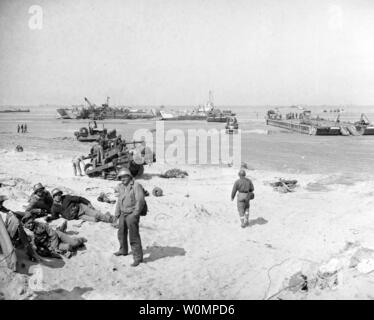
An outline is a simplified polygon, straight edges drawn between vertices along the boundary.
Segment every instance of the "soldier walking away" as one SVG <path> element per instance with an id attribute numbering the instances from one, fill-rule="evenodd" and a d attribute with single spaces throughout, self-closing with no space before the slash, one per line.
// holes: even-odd
<path id="1" fill-rule="evenodd" d="M 123 255 L 124 256 L 128 255 L 128 242 L 127 238 L 128 234 L 134 260 L 132 266 L 137 267 L 143 260 L 143 253 L 139 229 L 139 225 L 140 215 L 146 215 L 147 207 L 144 197 L 144 190 L 140 183 L 134 181 L 132 175 L 128 169 L 125 168 L 120 170 L 117 177 L 121 179 L 121 183 L 119 186 L 119 194 L 115 211 L 115 217 L 119 219 L 118 239 L 119 241 L 120 247 L 119 251 L 115 252 L 114 255 L 119 256 Z"/>
<path id="2" fill-rule="evenodd" d="M 251 197 L 251 193 L 253 195 L 254 188 L 253 184 L 251 180 L 245 177 L 246 173 L 244 169 L 241 169 L 238 174 L 240 178 L 235 182 L 232 190 L 231 199 L 233 201 L 237 192 L 238 192 L 237 201 L 237 206 L 241 222 L 241 227 L 244 228 L 249 225 L 249 210 Z"/>
<path id="3" fill-rule="evenodd" d="M 17 129 L 17 133 L 21 132 L 20 131 L 20 125 L 18 123 Z"/>
<path id="4" fill-rule="evenodd" d="M 79 219 L 87 221 L 96 222 L 100 221 L 109 223 L 113 223 L 115 221 L 115 217 L 108 212 L 105 214 L 94 208 L 90 202 L 90 201 L 83 197 L 70 195 L 63 195 L 63 193 L 60 189 L 56 188 L 52 190 L 53 201 L 53 205 L 51 210 L 52 216 L 47 218 L 47 221 L 49 221 L 57 219 L 61 216 L 66 219 L 69 220 Z"/>
<path id="5" fill-rule="evenodd" d="M 50 213 L 53 202 L 53 199 L 49 191 L 46 190 L 44 186 L 40 183 L 36 183 L 33 188 L 33 192 L 30 197 L 29 200 L 29 204 L 26 206 L 25 211 L 31 211 L 34 209 L 39 209 L 41 210 L 40 214 L 46 213 Z"/>
<path id="6" fill-rule="evenodd" d="M 24 127 L 24 133 L 28 132 L 27 131 L 27 124 L 25 124 Z"/>
<path id="7" fill-rule="evenodd" d="M 24 128 L 22 123 L 21 128 L 21 133 L 24 133 Z"/>
<path id="8" fill-rule="evenodd" d="M 83 167 L 84 165 L 83 156 L 77 156 L 73 158 L 72 161 L 74 173 L 75 176 L 77 176 L 77 171 L 81 177 L 82 176 L 83 176 L 81 169 L 81 162 L 83 163 Z"/>

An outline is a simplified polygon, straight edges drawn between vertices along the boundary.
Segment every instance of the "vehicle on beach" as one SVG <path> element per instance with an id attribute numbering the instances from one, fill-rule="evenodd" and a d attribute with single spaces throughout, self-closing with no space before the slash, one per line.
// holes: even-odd
<path id="1" fill-rule="evenodd" d="M 146 146 L 144 141 L 135 141 L 127 142 L 119 137 L 114 139 L 106 140 L 103 149 L 99 152 L 97 148 L 91 148 L 89 155 L 82 159 L 89 159 L 89 163 L 85 163 L 84 171 L 88 177 L 102 177 L 100 178 L 115 180 L 119 171 L 123 168 L 129 169 L 133 177 L 140 177 L 144 172 L 144 165 L 152 163 L 156 161 L 155 154 Z M 127 148 L 132 145 L 132 149 Z"/>
<path id="2" fill-rule="evenodd" d="M 112 139 L 116 137 L 116 131 L 115 129 L 108 132 L 106 128 L 104 128 L 104 124 L 102 124 L 102 129 L 99 129 L 97 125 L 96 121 L 90 121 L 88 124 L 88 128 L 84 127 L 80 128 L 79 131 L 75 131 L 74 134 L 79 142 L 95 142 L 99 141 L 100 138 L 105 138 Z"/>
<path id="3" fill-rule="evenodd" d="M 238 122 L 236 118 L 236 117 L 231 116 L 229 117 L 228 117 L 225 128 L 227 134 L 233 134 L 238 132 L 239 127 Z"/>

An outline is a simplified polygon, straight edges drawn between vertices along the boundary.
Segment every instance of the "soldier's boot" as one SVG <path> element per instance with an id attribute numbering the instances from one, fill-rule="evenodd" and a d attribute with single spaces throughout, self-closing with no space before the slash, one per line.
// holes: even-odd
<path id="1" fill-rule="evenodd" d="M 77 248 L 78 247 L 80 247 L 84 245 L 87 241 L 87 239 L 83 237 L 79 237 L 78 240 Z"/>
<path id="2" fill-rule="evenodd" d="M 141 244 L 131 245 L 133 254 L 134 261 L 131 265 L 132 267 L 136 267 L 137 266 L 141 263 L 143 262 L 143 252 Z"/>
<path id="3" fill-rule="evenodd" d="M 111 224 L 112 227 L 118 229 L 119 229 L 119 219 L 114 216 L 113 221 Z"/>
<path id="4" fill-rule="evenodd" d="M 249 214 L 246 214 L 245 217 L 245 225 L 246 227 L 249 226 Z"/>
<path id="5" fill-rule="evenodd" d="M 111 213 L 107 212 L 106 215 L 108 219 L 108 222 L 112 224 L 116 222 L 116 220 L 117 220 L 115 216 L 110 214 Z"/>
<path id="6" fill-rule="evenodd" d="M 246 226 L 245 218 L 243 217 L 240 218 L 241 222 L 241 227 L 243 228 L 247 227 Z"/>
<path id="7" fill-rule="evenodd" d="M 113 223 L 115 221 L 115 217 L 113 216 L 108 212 L 105 214 L 98 214 L 96 217 L 97 221 L 100 221 L 108 223 Z"/>
<path id="8" fill-rule="evenodd" d="M 127 253 L 126 253 L 121 250 L 118 251 L 114 253 L 112 253 L 116 256 L 126 256 L 129 254 Z"/>

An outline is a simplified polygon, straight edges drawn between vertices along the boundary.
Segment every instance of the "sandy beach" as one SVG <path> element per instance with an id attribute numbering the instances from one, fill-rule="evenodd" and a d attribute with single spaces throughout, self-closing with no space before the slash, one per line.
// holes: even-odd
<path id="1" fill-rule="evenodd" d="M 235 201 L 230 201 L 231 186 L 237 177 L 238 168 L 222 165 L 218 167 L 176 166 L 188 172 L 189 176 L 183 179 L 163 179 L 158 175 L 173 166 L 154 164 L 145 168 L 145 175 L 138 180 L 150 193 L 156 185 L 164 190 L 164 197 L 147 196 L 149 212 L 140 222 L 145 262 L 135 269 L 130 267 L 132 256 L 116 257 L 112 254 L 118 249 L 117 230 L 108 224 L 77 221 L 68 222 L 68 233 L 88 238 L 86 248 L 78 251 L 72 258 L 60 260 L 51 259 L 39 264 L 32 263 L 19 253 L 18 272 L 14 274 L 2 266 L 0 270 L 0 290 L 5 299 L 249 299 L 372 299 L 373 285 L 374 238 L 373 193 L 374 181 L 350 181 L 342 179 L 339 175 L 297 174 L 251 169 L 246 172 L 254 184 L 256 197 L 251 203 L 249 228 L 241 229 Z M 10 209 L 22 211 L 35 183 L 42 182 L 48 190 L 58 186 L 65 192 L 84 196 L 98 208 L 113 213 L 115 205 L 96 201 L 100 192 L 106 192 L 115 200 L 114 189 L 119 182 L 73 176 L 70 156 L 53 152 L 16 151 L 4 147 L 0 152 L 2 163 L 0 170 L 0 193 L 10 198 L 3 204 Z M 298 180 L 298 185 L 293 193 L 281 193 L 276 191 L 267 183 L 281 177 Z M 300 272 L 307 277 L 308 288 L 303 290 L 292 288 L 292 279 Z M 61 219 L 51 223 L 55 226 L 61 223 Z"/>

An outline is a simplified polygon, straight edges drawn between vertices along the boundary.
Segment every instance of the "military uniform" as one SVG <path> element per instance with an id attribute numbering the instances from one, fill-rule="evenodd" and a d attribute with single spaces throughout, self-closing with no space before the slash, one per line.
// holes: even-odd
<path id="1" fill-rule="evenodd" d="M 104 214 L 94 208 L 88 200 L 82 197 L 69 195 L 61 195 L 61 203 L 54 203 L 52 207 L 52 219 L 58 219 L 60 215 L 68 220 L 79 219 L 90 221 L 101 221 L 111 223 L 115 218 L 108 213 Z"/>
<path id="2" fill-rule="evenodd" d="M 49 191 L 45 190 L 43 190 L 43 195 L 39 196 L 35 193 L 34 193 L 30 196 L 28 205 L 26 207 L 25 211 L 30 211 L 33 209 L 39 209 L 44 210 L 49 213 L 50 211 L 51 213 L 51 208 L 53 203 L 53 199 Z"/>
<path id="3" fill-rule="evenodd" d="M 133 180 L 131 180 L 127 186 L 120 184 L 118 188 L 119 194 L 115 211 L 115 217 L 120 219 L 119 220 L 118 239 L 120 244 L 120 248 L 119 252 L 123 255 L 128 255 L 128 246 L 127 237 L 129 233 L 129 239 L 134 258 L 134 262 L 142 262 L 143 258 L 143 253 L 139 229 L 140 214 L 145 207 L 144 190 L 141 185 Z"/>
<path id="4" fill-rule="evenodd" d="M 82 161 L 84 165 L 84 163 L 82 157 L 77 156 L 72 159 L 72 163 L 75 177 L 77 174 L 77 173 L 81 176 L 82 176 L 81 165 L 81 163 Z"/>
<path id="5" fill-rule="evenodd" d="M 72 237 L 61 231 L 52 229 L 49 225 L 44 223 L 34 222 L 32 229 L 34 236 L 34 242 L 37 248 L 38 253 L 43 256 L 51 256 L 49 255 L 71 252 L 75 251 L 79 247 L 83 245 L 86 240 L 84 238 Z"/>
<path id="6" fill-rule="evenodd" d="M 252 181 L 249 179 L 245 177 L 240 177 L 234 184 L 232 191 L 231 198 L 234 199 L 237 192 L 238 192 L 237 201 L 237 207 L 242 224 L 242 227 L 247 226 L 249 223 L 249 217 L 250 197 L 250 193 L 254 191 L 254 187 Z"/>

